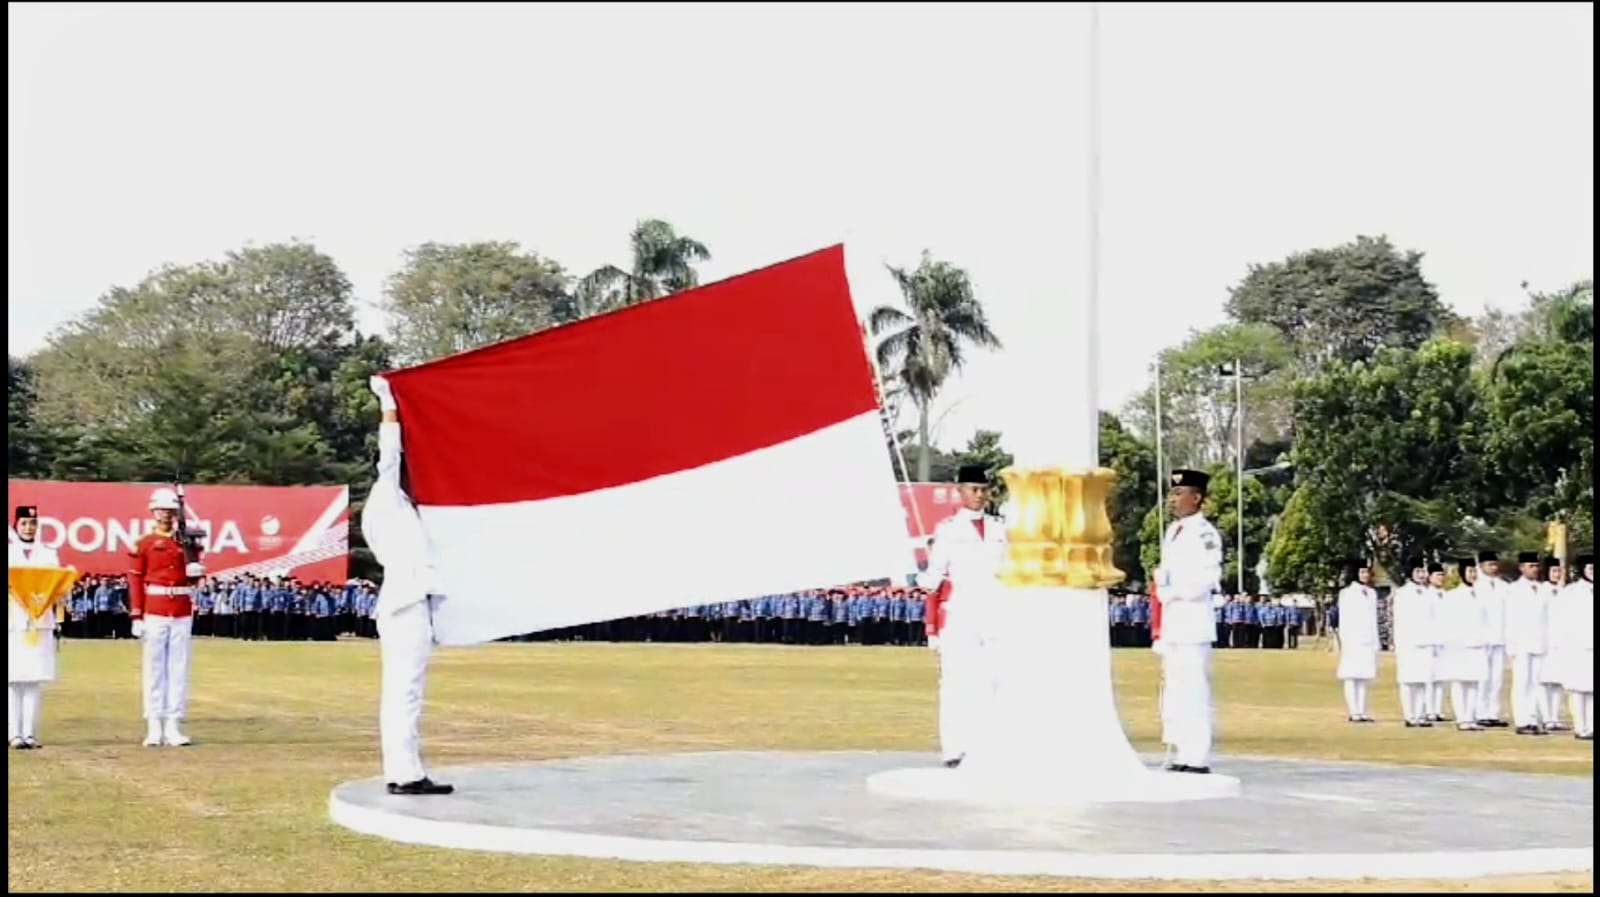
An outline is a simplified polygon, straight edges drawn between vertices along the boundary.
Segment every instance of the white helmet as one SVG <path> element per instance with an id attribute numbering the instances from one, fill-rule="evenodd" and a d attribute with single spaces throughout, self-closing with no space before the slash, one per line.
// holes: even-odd
<path id="1" fill-rule="evenodd" d="M 179 504 L 177 494 L 172 488 L 162 487 L 152 491 L 148 506 L 150 510 L 164 509 L 175 511 L 179 510 Z"/>

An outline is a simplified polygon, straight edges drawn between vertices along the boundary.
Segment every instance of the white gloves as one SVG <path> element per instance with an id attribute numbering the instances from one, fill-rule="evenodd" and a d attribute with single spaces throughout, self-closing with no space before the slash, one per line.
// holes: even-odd
<path id="1" fill-rule="evenodd" d="M 934 635 L 930 635 L 927 639 L 927 645 L 929 649 L 935 652 L 938 652 L 940 647 L 940 641 L 938 636 Z"/>
<path id="2" fill-rule="evenodd" d="M 191 562 L 186 565 L 185 571 L 187 576 L 193 578 L 202 577 L 205 573 L 205 567 L 200 562 Z"/>
<path id="3" fill-rule="evenodd" d="M 134 638 L 142 638 L 144 634 L 144 623 L 143 619 L 134 619 L 131 625 L 131 633 Z"/>
<path id="4" fill-rule="evenodd" d="M 374 374 L 369 381 L 369 386 L 379 399 L 381 410 L 387 412 L 396 411 L 397 407 L 389 384 L 385 378 Z"/>

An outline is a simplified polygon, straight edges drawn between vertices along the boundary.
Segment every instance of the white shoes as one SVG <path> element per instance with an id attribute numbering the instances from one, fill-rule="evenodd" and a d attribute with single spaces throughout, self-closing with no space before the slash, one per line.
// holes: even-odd
<path id="1" fill-rule="evenodd" d="M 163 734 L 163 740 L 166 745 L 173 746 L 188 746 L 192 744 L 191 739 L 178 728 L 178 719 L 167 719 Z"/>
<path id="2" fill-rule="evenodd" d="M 178 728 L 178 720 L 174 718 L 161 722 L 153 720 L 149 723 L 143 745 L 147 747 L 168 746 L 187 746 L 192 744 L 192 740 Z"/>

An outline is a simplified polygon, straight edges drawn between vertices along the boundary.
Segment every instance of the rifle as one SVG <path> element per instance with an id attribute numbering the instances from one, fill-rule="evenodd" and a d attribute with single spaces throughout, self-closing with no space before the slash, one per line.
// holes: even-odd
<path id="1" fill-rule="evenodd" d="M 199 562 L 207 532 L 203 529 L 191 529 L 187 523 L 186 506 L 184 495 L 184 488 L 181 482 L 175 481 L 174 486 L 178 507 L 175 526 L 175 531 L 179 544 L 183 551 L 186 564 Z"/>

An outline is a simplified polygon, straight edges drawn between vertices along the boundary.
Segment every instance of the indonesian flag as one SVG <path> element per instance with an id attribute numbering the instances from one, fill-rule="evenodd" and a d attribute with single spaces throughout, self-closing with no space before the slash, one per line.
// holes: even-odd
<path id="1" fill-rule="evenodd" d="M 418 508 L 444 599 L 433 614 L 439 644 L 471 644 L 523 633 L 700 605 L 901 575 L 911 562 L 904 545 L 904 518 L 884 437 L 871 373 L 846 279 L 842 245 L 648 303 L 384 375 L 398 405 L 409 494 Z"/>

